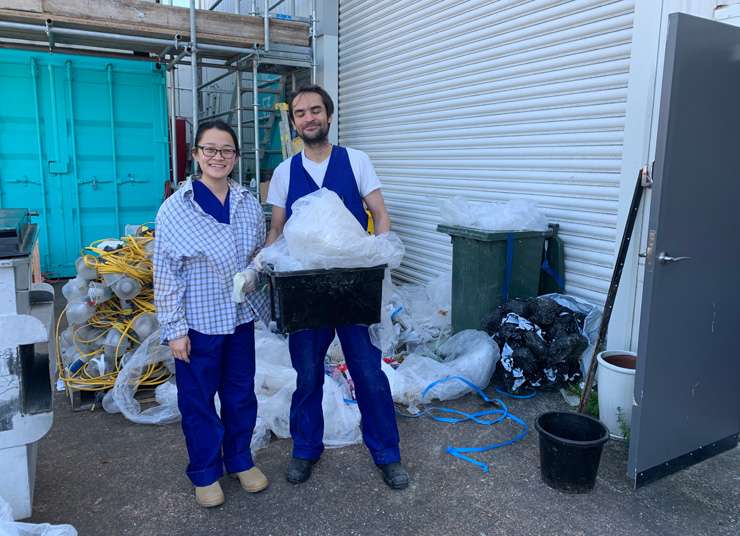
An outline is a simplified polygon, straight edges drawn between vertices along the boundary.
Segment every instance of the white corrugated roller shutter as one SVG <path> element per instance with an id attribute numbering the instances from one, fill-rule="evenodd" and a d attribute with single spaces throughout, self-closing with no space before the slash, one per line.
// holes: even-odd
<path id="1" fill-rule="evenodd" d="M 450 267 L 451 249 L 448 237 L 434 231 L 438 220 L 437 200 L 458 194 L 474 200 L 505 201 L 515 197 L 536 200 L 551 221 L 559 223 L 566 246 L 568 291 L 588 299 L 604 301 L 615 252 L 616 223 L 634 3 L 629 1 L 487 1 L 341 0 L 339 42 L 339 142 L 369 153 L 382 180 L 393 223 L 407 245 L 407 256 L 397 276 L 410 280 L 424 280 Z"/>

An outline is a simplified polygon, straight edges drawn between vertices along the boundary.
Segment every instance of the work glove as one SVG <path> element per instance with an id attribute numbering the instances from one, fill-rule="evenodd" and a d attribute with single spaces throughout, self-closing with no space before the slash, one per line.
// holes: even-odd
<path id="1" fill-rule="evenodd" d="M 261 249 L 254 257 L 252 261 L 252 266 L 259 272 L 260 272 L 264 271 L 265 267 L 265 263 L 263 257 L 263 252 Z"/>
<path id="2" fill-rule="evenodd" d="M 246 293 L 250 293 L 256 291 L 259 276 L 256 270 L 250 268 L 242 272 L 237 273 L 234 277 L 233 282 L 233 293 L 232 297 L 234 302 L 239 303 L 244 302 Z"/>

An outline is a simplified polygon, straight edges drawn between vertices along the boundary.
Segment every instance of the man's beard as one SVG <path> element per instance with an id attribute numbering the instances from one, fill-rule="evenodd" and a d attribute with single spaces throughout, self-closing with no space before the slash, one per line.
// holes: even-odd
<path id="1" fill-rule="evenodd" d="M 303 141 L 304 145 L 311 146 L 318 146 L 322 145 L 327 141 L 328 137 L 329 129 L 328 123 L 325 127 L 323 125 L 319 125 L 319 128 L 309 137 L 305 135 L 305 130 L 300 136 Z"/>

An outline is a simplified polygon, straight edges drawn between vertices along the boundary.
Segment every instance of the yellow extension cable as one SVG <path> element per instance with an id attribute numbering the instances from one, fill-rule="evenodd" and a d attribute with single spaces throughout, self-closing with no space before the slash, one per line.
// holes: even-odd
<path id="1" fill-rule="evenodd" d="M 138 295 L 129 301 L 131 307 L 124 309 L 115 295 L 97 307 L 95 313 L 86 324 L 73 329 L 73 343 L 82 358 L 86 360 L 85 364 L 74 373 L 69 374 L 64 367 L 61 356 L 61 320 L 67 309 L 67 306 L 59 316 L 56 326 L 56 348 L 58 375 L 67 387 L 87 391 L 104 391 L 113 387 L 121 368 L 121 347 L 125 340 L 135 344 L 141 344 L 132 331 L 134 323 L 142 314 L 155 313 L 152 284 L 153 279 L 151 259 L 145 248 L 153 239 L 153 232 L 145 227 L 143 236 L 127 236 L 122 238 L 123 247 L 112 251 L 107 251 L 96 246 L 111 239 L 97 240 L 82 250 L 82 257 L 86 266 L 95 269 L 100 278 L 105 274 L 123 274 L 141 283 L 142 289 Z M 90 359 L 103 353 L 103 349 L 99 348 L 91 352 L 82 352 L 79 345 L 93 343 L 105 335 L 111 329 L 115 329 L 121 334 L 116 345 L 114 357 L 116 369 L 103 375 L 95 375 L 88 367 Z M 149 365 L 142 373 L 140 387 L 152 387 L 166 382 L 172 374 L 160 363 Z M 82 339 L 78 334 L 79 330 L 88 326 L 100 330 L 100 334 L 89 340 Z"/>

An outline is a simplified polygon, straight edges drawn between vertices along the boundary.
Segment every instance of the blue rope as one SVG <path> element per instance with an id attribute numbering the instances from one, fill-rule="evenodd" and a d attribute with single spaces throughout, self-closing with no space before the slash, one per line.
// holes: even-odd
<path id="1" fill-rule="evenodd" d="M 524 394 L 514 394 L 496 387 L 495 390 L 499 393 L 509 397 L 513 399 L 530 399 L 536 397 L 536 391 L 533 389 L 528 392 Z"/>
<path id="2" fill-rule="evenodd" d="M 451 424 L 455 424 L 468 421 L 472 421 L 479 425 L 490 426 L 501 422 L 508 419 L 524 428 L 516 436 L 509 440 L 478 447 L 460 447 L 448 446 L 445 452 L 479 467 L 485 472 L 489 472 L 489 465 L 466 455 L 472 453 L 480 453 L 510 445 L 526 437 L 529 427 L 523 420 L 510 413 L 507 407 L 502 400 L 489 398 L 479 387 L 466 378 L 459 376 L 450 376 L 430 383 L 421 394 L 422 400 L 437 385 L 454 380 L 462 382 L 469 387 L 482 398 L 485 402 L 498 404 L 499 408 L 470 413 L 451 408 L 436 406 L 428 407 L 418 414 L 405 416 L 416 417 L 426 416 L 436 421 Z M 436 416 L 435 413 L 454 415 L 453 417 Z M 491 419 L 484 419 L 483 417 L 495 415 L 498 417 Z"/>

